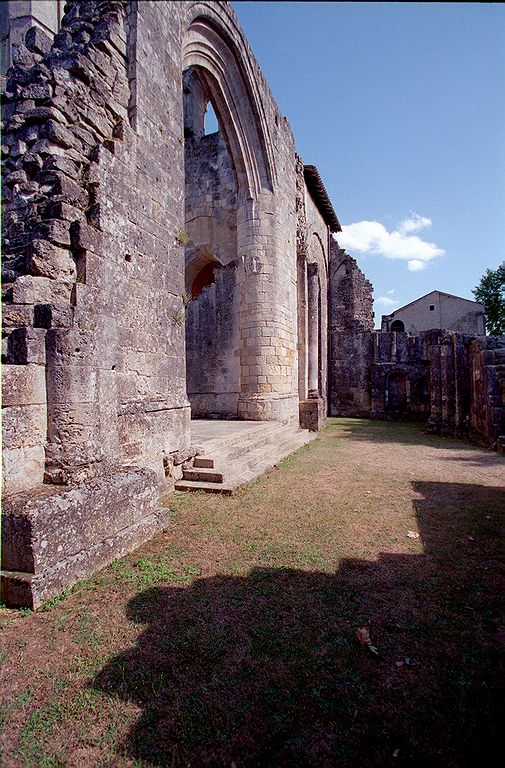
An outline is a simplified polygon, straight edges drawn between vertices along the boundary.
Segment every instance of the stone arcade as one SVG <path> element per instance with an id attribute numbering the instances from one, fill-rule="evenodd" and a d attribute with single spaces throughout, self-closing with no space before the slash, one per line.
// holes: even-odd
<path id="1" fill-rule="evenodd" d="M 2 590 L 9 604 L 33 606 L 134 548 L 168 524 L 168 510 L 159 504 L 159 491 L 171 490 L 195 452 L 190 417 L 241 420 L 254 431 L 265 423 L 281 457 L 295 448 L 324 423 L 326 414 L 406 416 L 415 408 L 439 431 L 469 431 L 487 445 L 496 446 L 503 431 L 503 340 L 443 335 L 417 341 L 402 334 L 373 332 L 371 286 L 331 235 L 341 229 L 317 169 L 300 160 L 287 120 L 280 113 L 228 2 L 138 2 L 85 0 L 57 3 L 20 0 L 3 6 L 3 60 L 13 64 L 5 77 L 3 103 L 3 482 Z M 205 134 L 205 113 L 212 103 L 221 126 L 217 134 Z M 415 366 L 418 396 L 412 396 L 408 366 Z M 452 382 L 458 382 L 458 396 L 447 399 Z"/>

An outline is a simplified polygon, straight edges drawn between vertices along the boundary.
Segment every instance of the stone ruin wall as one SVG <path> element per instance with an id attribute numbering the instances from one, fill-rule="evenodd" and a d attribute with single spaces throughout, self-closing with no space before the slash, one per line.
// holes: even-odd
<path id="1" fill-rule="evenodd" d="M 319 318 L 318 323 L 318 393 L 323 402 L 324 413 L 327 412 L 328 366 L 328 337 L 327 333 L 328 323 L 329 259 L 329 236 L 328 227 L 322 218 L 319 210 L 310 193 L 306 189 L 305 194 L 305 204 L 307 227 L 307 265 L 314 265 L 315 277 L 319 299 L 318 314 Z"/>
<path id="2" fill-rule="evenodd" d="M 505 443 L 505 338 L 477 337 L 446 330 L 425 331 L 416 336 L 398 332 L 373 332 L 372 305 L 372 287 L 358 268 L 356 262 L 333 241 L 330 262 L 330 414 L 340 416 L 385 419 L 418 419 L 425 422 L 429 432 L 451 436 L 466 436 L 488 448 L 502 450 Z"/>
<path id="3" fill-rule="evenodd" d="M 495 449 L 505 453 L 505 337 L 479 337 L 469 342 L 470 393 L 470 410 L 469 433 L 470 438 L 487 447 Z"/>
<path id="4" fill-rule="evenodd" d="M 68 3 L 60 32 L 51 40 L 35 28 L 14 51 L 15 63 L 5 82 L 2 150 L 4 158 L 4 320 L 3 415 L 4 438 L 3 593 L 8 602 L 33 606 L 143 542 L 167 523 L 167 510 L 158 506 L 159 487 L 188 453 L 190 409 L 186 394 L 184 319 L 185 303 L 184 123 L 181 90 L 183 68 L 202 64 L 214 46 L 215 60 L 228 59 L 216 95 L 238 179 L 237 249 L 240 301 L 238 358 L 241 366 L 239 416 L 258 419 L 298 420 L 296 332 L 295 178 L 293 138 L 287 121 L 282 118 L 228 3 L 75 2 Z"/>
<path id="5" fill-rule="evenodd" d="M 332 239 L 330 251 L 329 338 L 330 350 L 330 376 L 329 409 L 330 414 L 336 416 L 353 416 L 366 417 L 370 414 L 371 400 L 371 361 L 373 357 L 373 310 L 372 285 L 365 277 L 352 257 L 339 247 L 338 242 Z"/>
<path id="6" fill-rule="evenodd" d="M 277 419 L 298 423 L 296 324 L 296 270 L 295 247 L 296 222 L 293 201 L 295 183 L 294 140 L 287 120 L 282 117 L 265 80 L 242 34 L 236 17 L 227 3 L 182 4 L 175 4 L 187 14 L 204 14 L 226 29 L 226 35 L 216 41 L 214 29 L 203 28 L 198 17 L 190 26 L 184 50 L 183 68 L 196 67 L 216 110 L 237 182 L 237 225 L 235 251 L 235 283 L 239 301 L 237 346 L 234 350 L 240 369 L 237 411 L 240 418 L 259 420 Z M 216 47 L 215 61 L 209 61 L 206 47 L 210 44 Z"/>
<path id="7" fill-rule="evenodd" d="M 183 329 L 174 320 L 182 310 L 184 251 L 174 237 L 182 220 L 183 163 L 163 165 L 159 159 L 168 142 L 176 155 L 180 121 L 161 107 L 144 113 L 136 89 L 153 81 L 136 62 L 139 40 L 136 19 L 125 14 L 129 7 L 120 2 L 68 3 L 61 30 L 51 42 L 38 28 L 28 31 L 25 46 L 17 46 L 6 84 L 3 141 L 6 195 L 4 269 L 6 340 L 3 375 L 4 457 L 3 590 L 9 602 L 34 605 L 144 541 L 167 522 L 167 512 L 158 506 L 158 485 L 164 478 L 163 457 L 189 445 L 189 409 L 185 389 Z M 165 90 L 155 94 L 159 104 L 178 101 L 176 84 L 160 79 Z M 142 50 L 157 55 L 147 33 Z M 167 35 L 175 20 L 164 18 Z"/>
<path id="8" fill-rule="evenodd" d="M 476 337 L 445 330 L 422 331 L 416 338 L 400 332 L 376 333 L 372 369 L 372 418 L 419 418 L 427 422 L 427 431 L 448 436 L 468 437 L 487 448 L 502 450 L 505 427 L 505 338 Z M 405 400 L 400 405 L 388 401 L 395 387 L 389 387 L 391 375 L 403 377 L 407 388 Z"/>

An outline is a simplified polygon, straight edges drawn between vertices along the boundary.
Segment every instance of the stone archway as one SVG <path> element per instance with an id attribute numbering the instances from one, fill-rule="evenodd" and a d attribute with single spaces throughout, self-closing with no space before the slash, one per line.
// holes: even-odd
<path id="1" fill-rule="evenodd" d="M 237 232 L 238 185 L 236 173 L 219 117 L 217 132 L 205 134 L 205 116 L 212 102 L 208 85 L 202 71 L 195 67 L 190 67 L 183 72 L 185 154 L 185 241 L 186 361 L 187 391 L 193 417 L 234 418 L 238 417 L 238 400 L 240 392 L 240 360 L 236 353 L 240 345 L 239 312 L 239 274 Z"/>
<path id="2" fill-rule="evenodd" d="M 290 308 L 296 305 L 296 264 L 289 262 L 286 244 L 279 244 L 277 233 L 277 177 L 271 136 L 260 89 L 246 51 L 237 45 L 225 13 L 200 2 L 191 9 L 195 16 L 188 26 L 184 37 L 182 51 L 185 124 L 187 249 L 186 266 L 207 255 L 222 265 L 214 271 L 215 279 L 188 308 L 188 322 L 195 322 L 197 307 L 207 302 L 209 312 L 220 313 L 226 332 L 218 338 L 226 344 L 211 361 L 199 358 L 203 368 L 215 367 L 209 381 L 208 370 L 201 372 L 207 388 L 222 387 L 211 394 L 219 395 L 227 388 L 235 393 L 235 406 L 230 399 L 221 412 L 223 416 L 259 420 L 281 419 L 289 422 L 297 417 L 296 334 L 296 316 L 290 317 Z M 204 116 L 209 101 L 214 109 L 220 125 L 220 131 L 205 137 Z M 189 383 L 188 390 L 194 414 L 205 414 L 194 402 Z M 207 188 L 206 199 L 201 196 L 202 183 Z M 220 408 L 216 406 L 210 410 L 217 415 Z M 200 187 L 199 194 L 193 194 L 196 186 Z"/>

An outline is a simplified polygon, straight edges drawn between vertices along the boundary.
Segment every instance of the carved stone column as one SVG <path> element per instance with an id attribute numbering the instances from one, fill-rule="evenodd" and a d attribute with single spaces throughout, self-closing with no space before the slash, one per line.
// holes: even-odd
<path id="1" fill-rule="evenodd" d="M 300 402 L 299 410 L 300 416 L 300 426 L 315 432 L 324 426 L 326 415 L 324 397 L 321 397 L 319 384 L 320 372 L 319 348 L 320 338 L 320 288 L 318 268 L 317 263 L 309 263 L 307 267 L 307 331 L 308 383 L 308 398 Z"/>

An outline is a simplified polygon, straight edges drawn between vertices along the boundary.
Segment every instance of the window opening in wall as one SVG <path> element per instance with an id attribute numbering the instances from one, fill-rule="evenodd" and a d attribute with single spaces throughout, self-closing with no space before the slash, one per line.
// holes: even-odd
<path id="1" fill-rule="evenodd" d="M 430 305 L 429 307 L 430 311 L 434 311 L 435 309 L 435 305 Z"/>
<path id="2" fill-rule="evenodd" d="M 396 332 L 403 332 L 405 331 L 405 327 L 403 321 L 399 320 L 394 320 L 391 326 L 391 331 Z"/>
<path id="3" fill-rule="evenodd" d="M 204 120 L 204 134 L 209 135 L 215 133 L 219 131 L 219 125 L 217 117 L 215 111 L 211 102 L 209 100 Z"/>

